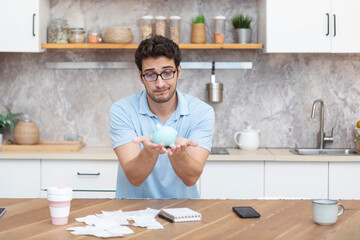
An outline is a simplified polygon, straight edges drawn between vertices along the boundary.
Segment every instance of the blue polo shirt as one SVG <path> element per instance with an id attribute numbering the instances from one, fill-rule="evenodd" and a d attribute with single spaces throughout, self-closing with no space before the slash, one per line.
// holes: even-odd
<path id="1" fill-rule="evenodd" d="M 182 137 L 199 142 L 199 146 L 210 151 L 212 143 L 212 139 L 215 119 L 213 108 L 199 99 L 181 92 L 177 90 L 178 102 L 177 108 L 164 125 L 160 118 L 151 112 L 148 105 L 145 91 L 133 95 L 122 99 L 114 103 L 111 107 L 109 113 L 109 127 L 113 150 L 114 149 L 124 144 L 132 142 L 132 138 L 140 136 L 150 136 L 155 128 L 157 124 L 170 126 L 176 129 L 178 133 L 176 137 Z M 118 198 L 197 198 L 199 197 L 196 185 L 187 187 L 176 174 L 173 169 L 167 154 L 163 154 L 158 157 L 157 162 L 152 172 L 142 184 L 136 187 L 130 183 L 126 177 L 120 164 L 119 163 L 116 196 Z"/>

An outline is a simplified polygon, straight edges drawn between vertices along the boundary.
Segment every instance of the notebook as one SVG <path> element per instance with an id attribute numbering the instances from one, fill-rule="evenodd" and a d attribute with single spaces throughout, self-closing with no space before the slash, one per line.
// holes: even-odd
<path id="1" fill-rule="evenodd" d="M 201 213 L 200 213 L 188 208 L 168 208 L 166 209 L 162 209 L 159 213 L 159 217 L 163 218 L 171 222 L 181 222 L 196 221 L 200 221 L 201 219 Z"/>

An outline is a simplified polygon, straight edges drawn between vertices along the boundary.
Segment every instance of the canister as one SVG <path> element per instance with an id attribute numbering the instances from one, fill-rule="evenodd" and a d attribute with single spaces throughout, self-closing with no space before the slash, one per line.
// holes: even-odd
<path id="1" fill-rule="evenodd" d="M 217 103 L 218 102 L 222 102 L 223 92 L 223 84 L 221 83 L 215 82 L 211 82 L 213 83 L 208 83 L 206 87 L 207 88 L 208 96 L 208 101 L 211 102 Z"/>
<path id="2" fill-rule="evenodd" d="M 179 44 L 180 40 L 180 29 L 181 17 L 179 16 L 171 16 L 169 17 L 170 21 L 170 39 L 176 43 Z"/>
<path id="3" fill-rule="evenodd" d="M 224 43 L 225 35 L 225 25 L 226 17 L 222 16 L 216 16 L 214 19 L 214 43 Z"/>
<path id="4" fill-rule="evenodd" d="M 155 33 L 156 35 L 160 35 L 165 37 L 166 35 L 166 17 L 164 16 L 156 16 L 155 19 Z"/>
<path id="5" fill-rule="evenodd" d="M 70 31 L 69 43 L 83 43 L 85 42 L 84 29 L 85 28 L 71 28 Z"/>
<path id="6" fill-rule="evenodd" d="M 149 16 L 143 16 L 141 20 L 141 30 L 142 40 L 146 39 L 148 37 L 153 34 L 153 16 Z"/>

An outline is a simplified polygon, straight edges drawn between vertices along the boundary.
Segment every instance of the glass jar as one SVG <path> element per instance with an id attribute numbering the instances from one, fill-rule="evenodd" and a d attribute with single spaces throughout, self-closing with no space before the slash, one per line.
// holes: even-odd
<path id="1" fill-rule="evenodd" d="M 153 34 L 153 17 L 151 16 L 143 16 L 141 22 L 141 30 L 142 40 L 146 39 L 148 37 Z"/>
<path id="2" fill-rule="evenodd" d="M 69 43 L 83 43 L 85 42 L 84 29 L 82 28 L 71 28 L 70 31 Z"/>
<path id="3" fill-rule="evenodd" d="M 180 29 L 181 17 L 177 16 L 172 16 L 168 19 L 170 19 L 170 39 L 176 43 L 179 44 L 180 40 Z"/>
<path id="4" fill-rule="evenodd" d="M 68 43 L 69 33 L 69 26 L 67 22 L 67 20 L 59 18 L 55 18 L 57 19 L 53 19 L 50 23 L 47 30 L 47 39 L 48 43 Z"/>
<path id="5" fill-rule="evenodd" d="M 88 35 L 87 39 L 88 43 L 100 43 L 101 41 L 100 42 L 99 37 L 102 38 L 100 33 L 96 30 L 88 30 Z"/>
<path id="6" fill-rule="evenodd" d="M 156 16 L 155 19 L 155 33 L 156 35 L 160 35 L 165 37 L 166 33 L 166 17 L 162 16 Z"/>
<path id="7" fill-rule="evenodd" d="M 225 25 L 226 17 L 222 16 L 216 16 L 214 19 L 214 43 L 224 43 L 225 35 Z"/>

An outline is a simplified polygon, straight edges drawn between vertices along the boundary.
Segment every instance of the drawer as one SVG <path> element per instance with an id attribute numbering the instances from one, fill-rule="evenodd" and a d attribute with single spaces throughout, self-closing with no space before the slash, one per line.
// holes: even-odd
<path id="1" fill-rule="evenodd" d="M 42 160 L 41 177 L 41 189 L 46 190 L 48 187 L 55 186 L 62 184 L 75 190 L 95 190 L 115 191 L 117 179 L 118 161 L 112 160 L 46 160 Z"/>

